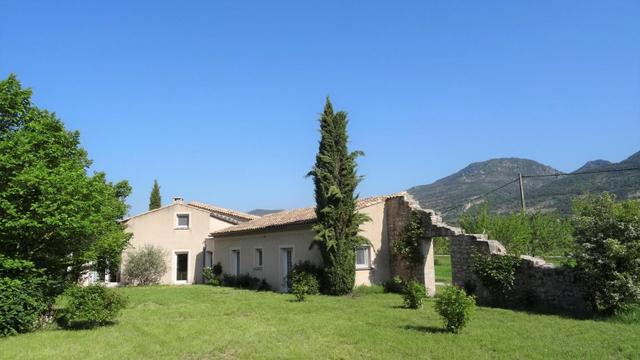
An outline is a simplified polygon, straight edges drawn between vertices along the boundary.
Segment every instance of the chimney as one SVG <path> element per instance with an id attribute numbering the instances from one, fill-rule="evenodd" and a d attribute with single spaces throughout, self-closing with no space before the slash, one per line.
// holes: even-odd
<path id="1" fill-rule="evenodd" d="M 174 205 L 176 203 L 184 203 L 184 198 L 180 197 L 174 197 L 173 200 Z"/>

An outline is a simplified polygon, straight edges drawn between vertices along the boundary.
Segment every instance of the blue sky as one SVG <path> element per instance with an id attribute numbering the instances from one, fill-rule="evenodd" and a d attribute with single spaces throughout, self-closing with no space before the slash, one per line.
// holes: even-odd
<path id="1" fill-rule="evenodd" d="M 168 2 L 156 1 L 48 2 L 0 0 L 0 77 L 14 71 L 25 85 L 33 88 L 37 105 L 56 112 L 70 129 L 78 130 L 97 170 L 105 171 L 111 180 L 128 179 L 135 190 L 129 199 L 132 214 L 145 210 L 154 177 L 159 180 L 165 204 L 174 194 L 241 210 L 306 206 L 313 203 L 311 180 L 303 177 L 312 165 L 317 147 L 317 119 L 326 95 L 330 95 L 336 108 L 349 111 L 351 147 L 367 152 L 360 162 L 360 173 L 367 177 L 359 189 L 363 196 L 395 192 L 443 177 L 473 162 L 496 157 L 528 157 L 566 172 L 598 157 L 619 162 L 640 148 L 640 1 L 317 1 L 210 1 Z"/>

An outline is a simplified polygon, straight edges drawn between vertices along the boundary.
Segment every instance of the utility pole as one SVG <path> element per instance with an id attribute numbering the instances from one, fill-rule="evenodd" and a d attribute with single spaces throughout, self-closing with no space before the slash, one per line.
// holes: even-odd
<path id="1" fill-rule="evenodd" d="M 524 184 L 523 177 L 521 173 L 519 173 L 519 177 L 518 178 L 519 182 L 520 196 L 521 204 L 521 208 L 522 214 L 525 214 L 526 210 L 525 201 L 524 188 Z"/>

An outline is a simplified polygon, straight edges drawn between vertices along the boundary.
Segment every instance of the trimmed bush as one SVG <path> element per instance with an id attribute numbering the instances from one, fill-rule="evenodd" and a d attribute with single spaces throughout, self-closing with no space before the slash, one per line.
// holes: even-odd
<path id="1" fill-rule="evenodd" d="M 223 273 L 223 269 L 221 263 L 219 262 L 212 266 L 212 270 L 213 274 L 216 278 L 220 278 L 221 277 Z"/>
<path id="2" fill-rule="evenodd" d="M 404 287 L 403 296 L 404 303 L 405 307 L 412 309 L 417 309 L 422 308 L 424 300 L 427 295 L 425 285 L 415 280 L 411 280 L 406 283 Z"/>
<path id="3" fill-rule="evenodd" d="M 60 306 L 57 317 L 60 325 L 66 328 L 90 328 L 107 324 L 113 322 L 121 310 L 126 307 L 127 302 L 127 298 L 118 293 L 116 290 L 107 288 L 101 285 L 91 285 L 84 287 L 74 285 L 65 290 L 60 299 Z"/>
<path id="4" fill-rule="evenodd" d="M 32 262 L 21 260 L 10 259 L 0 255 L 0 336 L 5 336 L 32 331 L 40 325 L 40 320 L 43 314 L 48 308 L 51 302 L 49 294 L 49 283 L 41 270 L 36 269 Z"/>
<path id="5" fill-rule="evenodd" d="M 221 281 L 221 284 L 224 286 L 244 289 L 253 290 L 259 290 L 270 289 L 270 287 L 266 280 L 253 277 L 249 274 L 245 274 L 237 276 L 229 274 L 223 274 Z"/>
<path id="6" fill-rule="evenodd" d="M 448 286 L 441 290 L 437 297 L 435 305 L 436 310 L 442 318 L 446 330 L 453 333 L 458 333 L 468 322 L 475 308 L 475 300 L 472 296 L 468 296 L 463 290 L 454 286 Z"/>
<path id="7" fill-rule="evenodd" d="M 309 273 L 302 271 L 293 271 L 290 273 L 291 285 L 291 291 L 295 296 L 298 301 L 304 301 L 308 295 L 313 295 L 319 293 L 319 284 L 316 277 Z"/>
<path id="8" fill-rule="evenodd" d="M 126 262 L 124 266 L 123 275 L 126 282 L 136 285 L 149 285 L 158 283 L 167 270 L 165 259 L 165 252 L 161 249 L 151 245 L 146 245 L 138 250 L 128 254 Z"/>

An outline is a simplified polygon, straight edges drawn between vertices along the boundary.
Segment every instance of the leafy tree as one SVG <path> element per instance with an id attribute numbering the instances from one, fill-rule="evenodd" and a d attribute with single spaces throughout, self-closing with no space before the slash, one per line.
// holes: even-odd
<path id="1" fill-rule="evenodd" d="M 154 184 L 150 195 L 149 206 L 149 210 L 153 210 L 161 207 L 161 201 L 160 188 L 157 181 L 158 180 L 154 180 Z"/>
<path id="2" fill-rule="evenodd" d="M 357 174 L 356 158 L 364 153 L 359 151 L 349 152 L 347 145 L 348 143 L 347 126 L 348 122 L 346 112 L 340 111 L 335 113 L 328 97 L 320 121 L 321 138 L 315 165 L 308 175 L 314 178 L 317 222 L 313 227 L 316 235 L 312 246 L 318 246 L 322 255 L 325 269 L 322 284 L 323 293 L 338 295 L 349 293 L 353 289 L 355 273 L 355 250 L 357 246 L 366 242 L 362 236 L 358 235 L 360 225 L 368 220 L 367 216 L 357 211 L 356 202 L 358 197 L 355 191 L 361 179 Z"/>
<path id="3" fill-rule="evenodd" d="M 468 233 L 485 233 L 491 239 L 498 240 L 507 248 L 510 253 L 519 254 L 526 254 L 535 256 L 550 255 L 560 255 L 570 250 L 572 245 L 572 229 L 570 221 L 553 213 L 542 213 L 538 212 L 525 214 L 520 213 L 507 215 L 495 215 L 489 213 L 486 203 L 474 212 L 466 213 L 460 221 L 462 228 Z"/>
<path id="4" fill-rule="evenodd" d="M 31 103 L 31 90 L 22 88 L 15 75 L 10 75 L 6 80 L 0 81 L 0 252 L 8 257 L 30 261 L 38 268 L 46 269 L 47 275 L 54 279 L 77 278 L 87 263 L 94 263 L 99 269 L 118 263 L 120 254 L 127 244 L 130 236 L 125 233 L 123 225 L 119 221 L 127 214 L 127 206 L 124 200 L 131 190 L 126 181 L 113 184 L 107 181 L 104 173 L 87 174 L 91 163 L 85 150 L 80 146 L 79 133 L 67 131 L 62 122 L 52 113 L 38 108 Z"/>
<path id="5" fill-rule="evenodd" d="M 612 313 L 640 300 L 640 201 L 636 200 L 616 201 L 615 195 L 605 193 L 600 196 L 589 196 L 574 200 L 573 205 L 574 236 L 577 246 L 576 252 L 573 256 L 576 262 L 576 266 L 584 272 L 590 289 L 593 303 L 597 310 L 608 313 Z"/>

